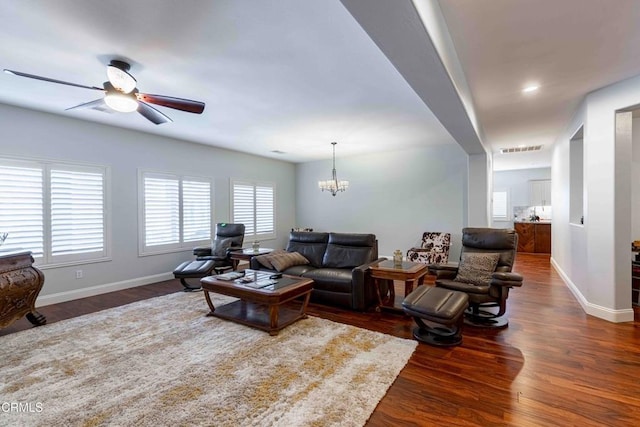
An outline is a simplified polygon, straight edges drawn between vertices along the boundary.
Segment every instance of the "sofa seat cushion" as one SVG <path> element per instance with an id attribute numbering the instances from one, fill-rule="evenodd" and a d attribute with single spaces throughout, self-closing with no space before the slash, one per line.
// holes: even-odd
<path id="1" fill-rule="evenodd" d="M 352 280 L 352 271 L 348 269 L 325 268 L 321 268 L 308 271 L 301 276 L 314 280 L 314 289 L 319 289 L 332 292 L 343 293 L 353 293 Z"/>
<path id="2" fill-rule="evenodd" d="M 304 264 L 306 265 L 299 265 L 293 266 L 283 271 L 282 273 L 287 275 L 296 276 L 302 276 L 308 272 L 312 270 L 313 270 L 317 269 L 309 264 Z"/>

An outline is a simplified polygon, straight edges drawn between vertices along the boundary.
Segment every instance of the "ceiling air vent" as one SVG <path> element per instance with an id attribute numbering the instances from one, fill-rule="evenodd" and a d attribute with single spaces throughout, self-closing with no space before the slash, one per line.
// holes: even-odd
<path id="1" fill-rule="evenodd" d="M 526 146 L 518 147 L 504 148 L 500 149 L 500 154 L 517 153 L 526 152 L 537 151 L 541 150 L 542 146 L 543 145 L 536 145 L 532 146 Z"/>

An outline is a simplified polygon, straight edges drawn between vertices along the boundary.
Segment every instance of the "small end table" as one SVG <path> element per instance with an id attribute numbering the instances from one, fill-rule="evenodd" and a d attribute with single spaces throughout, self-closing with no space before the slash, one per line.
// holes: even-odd
<path id="1" fill-rule="evenodd" d="M 418 287 L 423 284 L 425 276 L 428 272 L 428 265 L 426 264 L 403 261 L 402 263 L 397 265 L 391 260 L 384 260 L 370 265 L 369 269 L 376 291 L 378 301 L 378 305 L 375 310 L 379 312 L 381 308 L 390 309 L 396 311 L 402 311 L 402 308 L 394 305 L 395 299 L 395 289 L 393 285 L 394 280 L 405 281 L 405 297 L 412 292 L 416 283 Z M 389 298 L 390 304 L 384 305 L 381 293 L 381 280 L 391 280 L 392 284 L 389 290 Z"/>
<path id="2" fill-rule="evenodd" d="M 229 258 L 233 261 L 233 270 L 236 271 L 239 261 L 250 261 L 253 257 L 261 255 L 265 255 L 269 253 L 273 252 L 274 249 L 268 248 L 260 248 L 256 250 L 249 248 L 244 249 L 232 251 L 229 252 Z"/>

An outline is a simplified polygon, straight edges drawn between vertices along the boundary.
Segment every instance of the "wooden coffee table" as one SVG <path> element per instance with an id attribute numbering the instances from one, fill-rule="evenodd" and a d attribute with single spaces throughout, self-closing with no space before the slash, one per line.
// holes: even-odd
<path id="1" fill-rule="evenodd" d="M 313 286 L 313 280 L 290 276 L 284 276 L 275 280 L 273 284 L 266 283 L 272 273 L 258 272 L 251 270 L 246 270 L 244 275 L 255 279 L 250 283 L 243 283 L 238 280 L 223 280 L 216 276 L 209 276 L 201 279 L 204 295 L 211 312 L 207 315 L 222 318 L 266 331 L 271 335 L 277 335 L 281 329 L 301 319 L 306 318 L 306 311 Z M 238 298 L 239 300 L 215 308 L 208 293 L 213 292 Z M 287 304 L 300 297 L 303 297 L 297 307 Z M 256 288 L 255 283 L 266 286 Z"/>
<path id="2" fill-rule="evenodd" d="M 402 308 L 394 305 L 395 299 L 395 289 L 392 282 L 389 291 L 389 304 L 384 304 L 380 290 L 381 280 L 387 280 L 392 281 L 396 280 L 405 282 L 405 297 L 413 291 L 415 283 L 418 286 L 423 285 L 425 276 L 428 272 L 428 264 L 403 261 L 400 265 L 395 265 L 392 260 L 384 260 L 370 265 L 369 270 L 375 286 L 378 303 L 376 309 L 378 312 L 382 308 L 402 311 Z"/>

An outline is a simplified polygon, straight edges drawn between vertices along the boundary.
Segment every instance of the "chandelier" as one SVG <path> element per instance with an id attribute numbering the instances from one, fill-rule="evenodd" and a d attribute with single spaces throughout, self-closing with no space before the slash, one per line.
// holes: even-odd
<path id="1" fill-rule="evenodd" d="M 349 185 L 349 181 L 338 181 L 337 177 L 335 165 L 335 150 L 336 142 L 332 142 L 333 150 L 333 160 L 332 179 L 330 180 L 319 181 L 318 184 L 319 188 L 323 191 L 328 191 L 334 196 L 339 192 L 343 192 L 347 189 Z"/>

